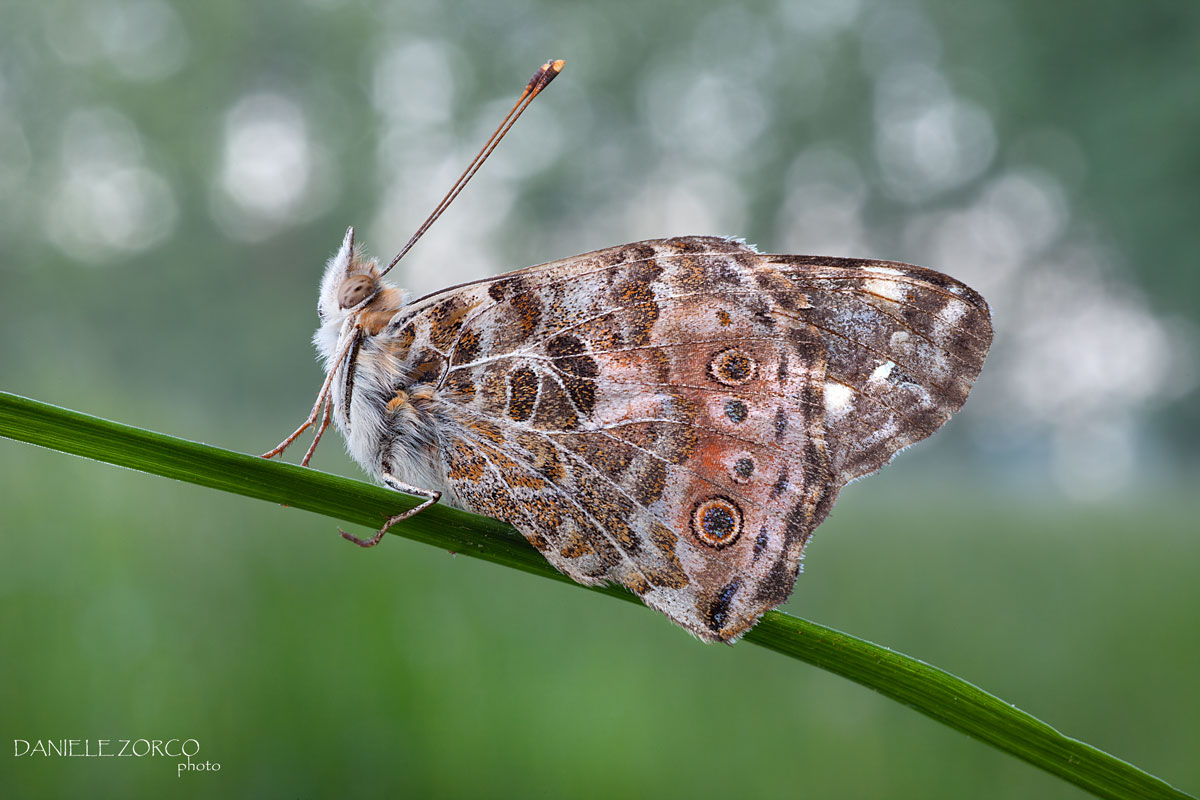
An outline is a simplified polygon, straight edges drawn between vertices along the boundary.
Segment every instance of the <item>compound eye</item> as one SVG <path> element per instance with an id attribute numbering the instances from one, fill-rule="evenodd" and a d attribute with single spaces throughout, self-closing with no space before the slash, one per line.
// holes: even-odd
<path id="1" fill-rule="evenodd" d="M 370 277 L 363 275 L 357 275 L 346 279 L 340 286 L 338 294 L 338 302 L 342 309 L 350 308 L 359 304 L 375 290 L 374 282 Z"/>

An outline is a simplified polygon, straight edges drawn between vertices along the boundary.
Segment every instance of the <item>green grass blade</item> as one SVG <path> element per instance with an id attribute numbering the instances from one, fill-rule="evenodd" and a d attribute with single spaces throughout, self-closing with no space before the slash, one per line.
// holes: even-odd
<path id="1" fill-rule="evenodd" d="M 1062 734 L 1046 724 L 957 677 L 905 655 L 803 619 L 772 610 L 746 635 L 745 640 L 819 667 L 869 687 L 940 722 L 1106 798 L 1189 798 L 1159 779 L 1096 748 Z M 0 392 L 0 436 L 174 479 L 299 508 L 376 529 L 387 517 L 420 501 L 383 488 L 286 463 L 270 461 L 116 423 L 6 393 Z M 497 521 L 438 505 L 397 527 L 393 532 L 431 545 L 569 583 L 510 527 Z M 612 587 L 594 591 L 637 602 L 631 593 Z"/>

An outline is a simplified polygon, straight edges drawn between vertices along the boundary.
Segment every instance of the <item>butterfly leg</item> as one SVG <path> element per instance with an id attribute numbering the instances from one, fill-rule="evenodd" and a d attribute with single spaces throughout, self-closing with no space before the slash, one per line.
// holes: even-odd
<path id="1" fill-rule="evenodd" d="M 311 444 L 301 462 L 301 466 L 308 466 L 308 465 L 323 434 L 330 424 L 333 404 L 331 400 L 326 400 L 323 418 L 320 426 L 317 431 Z"/>
<path id="2" fill-rule="evenodd" d="M 307 429 L 317 424 L 324 405 L 324 419 L 317 431 L 315 437 L 302 462 L 302 466 L 306 466 L 314 453 L 315 449 L 330 421 L 332 408 L 331 387 L 338 368 L 358 339 L 360 332 L 356 327 L 349 336 L 334 362 L 330 365 L 326 379 L 323 383 L 309 417 L 287 438 L 274 448 L 260 457 L 269 459 L 281 454 Z"/>
<path id="3" fill-rule="evenodd" d="M 401 481 L 389 473 L 384 473 L 380 476 L 384 484 L 396 491 L 427 498 L 422 503 L 397 515 L 389 517 L 377 533 L 369 539 L 360 539 L 345 531 L 339 529 L 340 536 L 364 548 L 368 548 L 377 545 L 392 526 L 416 515 L 437 503 L 441 496 L 441 492 L 422 488 Z"/>

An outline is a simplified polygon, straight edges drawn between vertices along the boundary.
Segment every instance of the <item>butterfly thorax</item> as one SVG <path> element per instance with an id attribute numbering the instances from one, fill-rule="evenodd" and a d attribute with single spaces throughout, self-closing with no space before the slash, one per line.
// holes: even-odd
<path id="1" fill-rule="evenodd" d="M 335 353 L 350 340 L 347 356 L 336 368 L 333 385 L 334 421 L 343 434 L 350 455 L 370 473 L 398 475 L 434 490 L 448 490 L 438 446 L 438 381 L 445 369 L 442 355 L 414 341 L 414 326 L 403 322 L 406 296 L 400 289 L 384 285 L 373 300 L 343 325 L 333 349 Z M 319 341 L 335 338 L 318 331 Z"/>
<path id="2" fill-rule="evenodd" d="M 437 396 L 435 371 L 441 365 L 421 352 L 405 348 L 392 338 L 364 335 L 353 362 L 348 363 L 345 377 L 339 376 L 338 384 L 342 389 L 335 408 L 335 418 L 345 434 L 351 455 L 372 474 L 392 474 L 434 490 L 444 490 L 446 481 L 439 454 Z"/>

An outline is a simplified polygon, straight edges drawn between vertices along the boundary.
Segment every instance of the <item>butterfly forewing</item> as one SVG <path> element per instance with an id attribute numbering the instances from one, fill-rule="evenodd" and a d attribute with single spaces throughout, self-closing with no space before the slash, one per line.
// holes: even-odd
<path id="1" fill-rule="evenodd" d="M 831 465 L 839 485 L 883 466 L 898 450 L 932 434 L 963 404 L 990 348 L 992 334 L 989 307 L 975 291 L 933 270 L 892 262 L 798 256 L 767 256 L 766 268 L 784 276 L 795 293 L 796 312 L 819 333 L 827 362 L 824 392 L 826 437 Z"/>
<path id="2" fill-rule="evenodd" d="M 611 248 L 440 292 L 416 302 L 373 336 L 376 352 L 390 356 L 399 388 L 426 387 L 426 410 L 403 424 L 431 433 L 452 503 L 505 520 L 522 532 L 557 568 L 583 584 L 616 580 L 702 638 L 731 641 L 789 596 L 804 545 L 846 481 L 882 466 L 897 450 L 935 431 L 963 402 L 991 341 L 987 307 L 975 293 L 939 273 L 895 263 L 764 255 L 739 242 L 715 237 L 683 237 Z M 376 380 L 381 397 L 394 389 Z"/>

